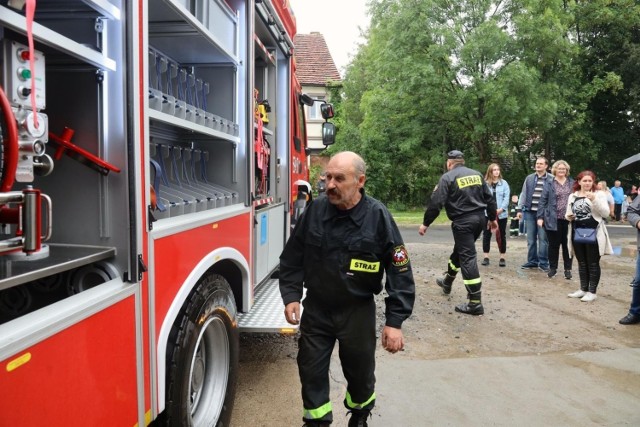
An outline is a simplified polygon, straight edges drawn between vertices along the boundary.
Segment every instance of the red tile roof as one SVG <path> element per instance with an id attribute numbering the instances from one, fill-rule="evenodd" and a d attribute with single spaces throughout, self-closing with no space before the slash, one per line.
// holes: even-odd
<path id="1" fill-rule="evenodd" d="M 296 74 L 302 85 L 313 86 L 325 86 L 328 81 L 341 81 L 341 77 L 330 53 L 323 35 L 317 32 L 313 32 L 310 34 L 297 34 L 294 38 L 294 55 L 296 63 Z"/>

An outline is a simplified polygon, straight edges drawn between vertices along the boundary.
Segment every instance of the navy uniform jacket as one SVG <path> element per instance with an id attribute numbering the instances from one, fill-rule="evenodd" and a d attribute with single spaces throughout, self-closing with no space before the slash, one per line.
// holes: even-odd
<path id="1" fill-rule="evenodd" d="M 356 206 L 347 212 L 338 210 L 326 197 L 317 198 L 308 206 L 295 228 L 280 257 L 279 283 L 284 304 L 302 300 L 303 286 L 307 288 L 307 298 L 328 308 L 339 308 L 360 300 L 366 300 L 381 292 L 383 275 L 386 271 L 386 326 L 400 328 L 403 321 L 411 314 L 415 297 L 415 286 L 409 258 L 398 229 L 391 215 L 383 204 L 367 195 L 361 190 L 362 198 Z"/>
<path id="2" fill-rule="evenodd" d="M 480 173 L 463 165 L 456 165 L 441 177 L 437 186 L 432 195 L 431 200 L 424 216 L 423 225 L 428 226 L 437 218 L 444 205 L 448 218 L 452 221 L 471 213 L 483 214 L 486 208 L 488 218 L 492 221 L 496 219 L 496 202 L 493 197 L 491 190 Z"/>

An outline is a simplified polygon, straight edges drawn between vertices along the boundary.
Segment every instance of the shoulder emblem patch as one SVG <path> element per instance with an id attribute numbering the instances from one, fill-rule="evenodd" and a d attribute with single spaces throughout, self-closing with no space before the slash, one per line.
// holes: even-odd
<path id="1" fill-rule="evenodd" d="M 392 264 L 396 267 L 400 267 L 404 266 L 409 263 L 409 257 L 404 245 L 395 246 L 392 258 Z"/>

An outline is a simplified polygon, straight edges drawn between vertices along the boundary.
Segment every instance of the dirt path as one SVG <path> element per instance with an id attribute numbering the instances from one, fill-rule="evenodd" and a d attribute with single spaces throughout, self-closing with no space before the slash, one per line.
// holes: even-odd
<path id="1" fill-rule="evenodd" d="M 510 238 L 507 256 L 507 268 L 498 267 L 496 253 L 490 266 L 481 268 L 485 316 L 473 317 L 454 312 L 454 306 L 465 300 L 466 293 L 460 279 L 456 279 L 451 296 L 444 295 L 434 281 L 445 269 L 452 243 L 409 243 L 407 247 L 411 257 L 417 288 L 417 297 L 413 315 L 403 326 L 406 342 L 406 350 L 398 355 L 389 355 L 380 349 L 377 354 L 379 370 L 386 363 L 473 358 L 565 355 L 586 351 L 595 352 L 640 347 L 640 326 L 621 326 L 617 320 L 627 313 L 631 292 L 629 284 L 634 272 L 635 262 L 631 257 L 606 256 L 602 260 L 603 273 L 596 302 L 586 303 L 566 296 L 579 287 L 576 268 L 574 280 L 566 280 L 560 275 L 550 280 L 542 271 L 526 271 L 518 269 L 526 257 L 526 241 L 522 238 Z M 295 358 L 297 351 L 295 337 L 247 335 L 241 338 L 241 372 L 232 426 L 301 426 L 301 403 Z M 345 386 L 338 367 L 332 364 L 333 391 L 332 396 L 336 420 L 334 426 L 347 425 L 341 403 Z M 635 396 L 640 395 L 640 375 L 619 375 L 620 387 L 634 390 Z"/>

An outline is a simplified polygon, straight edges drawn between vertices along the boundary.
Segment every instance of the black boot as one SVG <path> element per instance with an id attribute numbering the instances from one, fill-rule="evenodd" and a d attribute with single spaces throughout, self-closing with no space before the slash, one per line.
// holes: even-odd
<path id="1" fill-rule="evenodd" d="M 448 275 L 450 274 L 446 272 L 443 278 L 437 278 L 436 281 L 437 285 L 441 287 L 444 293 L 445 294 L 450 295 L 453 282 L 455 280 L 455 276 Z"/>
<path id="2" fill-rule="evenodd" d="M 480 302 L 468 302 L 459 305 L 455 307 L 455 311 L 466 314 L 475 315 L 484 315 L 484 308 Z"/>
<path id="3" fill-rule="evenodd" d="M 351 410 L 351 417 L 348 424 L 348 427 L 368 427 L 367 419 L 370 417 L 370 411 L 364 410 Z"/>
<path id="4" fill-rule="evenodd" d="M 459 313 L 470 314 L 473 316 L 480 316 L 484 314 L 484 308 L 482 305 L 482 294 L 479 292 L 473 293 L 475 294 L 470 293 L 467 287 L 467 296 L 469 299 L 469 301 L 464 303 L 456 306 L 456 311 Z"/>

